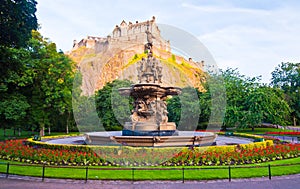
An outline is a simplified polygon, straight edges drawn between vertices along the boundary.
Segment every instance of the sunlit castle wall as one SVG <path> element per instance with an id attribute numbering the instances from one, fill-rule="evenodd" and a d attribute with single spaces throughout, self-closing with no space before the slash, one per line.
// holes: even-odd
<path id="1" fill-rule="evenodd" d="M 155 21 L 155 17 L 151 18 L 153 19 L 144 22 L 140 22 L 136 21 L 135 23 L 130 22 L 122 21 L 120 25 L 116 25 L 111 35 L 110 35 L 105 38 L 88 36 L 87 38 L 83 39 L 78 43 L 75 39 L 72 50 L 76 50 L 78 48 L 83 46 L 87 48 L 94 48 L 100 50 L 100 51 L 106 48 L 118 48 L 123 49 L 133 45 L 143 45 L 147 43 L 147 36 L 145 32 L 148 30 L 151 32 L 154 37 L 153 41 L 153 45 L 158 48 L 165 51 L 169 52 L 171 51 L 170 46 L 170 42 L 165 40 L 161 38 L 159 29 Z"/>

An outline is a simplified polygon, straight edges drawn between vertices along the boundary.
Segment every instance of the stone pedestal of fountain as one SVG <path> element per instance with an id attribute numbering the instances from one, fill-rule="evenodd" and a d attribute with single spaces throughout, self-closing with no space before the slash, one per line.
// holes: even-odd
<path id="1" fill-rule="evenodd" d="M 172 96 L 180 94 L 181 90 L 180 88 L 172 87 L 164 87 L 159 84 L 151 83 L 146 83 L 142 84 L 136 84 L 131 86 L 131 88 L 123 88 L 119 89 L 119 93 L 125 96 L 129 96 L 133 97 L 134 101 L 134 108 L 132 111 L 131 122 L 125 122 L 124 128 L 122 132 L 124 136 L 167 136 L 176 135 L 176 124 L 173 122 L 168 122 L 168 116 L 166 100 L 169 96 Z"/>

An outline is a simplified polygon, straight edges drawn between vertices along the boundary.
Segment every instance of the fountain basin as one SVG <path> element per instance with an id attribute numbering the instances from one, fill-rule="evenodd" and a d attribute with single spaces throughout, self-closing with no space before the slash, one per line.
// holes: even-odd
<path id="1" fill-rule="evenodd" d="M 154 136 L 122 136 L 123 131 L 115 131 L 113 132 L 94 132 L 85 134 L 86 139 L 86 143 L 90 145 L 120 145 L 120 144 L 128 146 L 141 147 L 155 147 L 190 146 L 205 146 L 214 144 L 217 136 L 217 134 L 210 132 L 204 132 L 182 131 L 175 131 L 176 134 L 171 136 L 156 135 Z M 145 132 L 148 133 L 150 132 Z"/>
<path id="2" fill-rule="evenodd" d="M 72 145 L 85 144 L 86 138 L 86 136 L 73 136 L 71 137 L 66 137 L 47 139 L 42 139 L 41 143 L 42 142 L 50 144 Z M 232 136 L 228 136 L 218 135 L 216 139 L 215 140 L 216 145 L 219 146 L 224 146 L 234 144 L 248 144 L 253 142 L 253 139 L 240 137 Z M 99 135 L 108 136 L 121 136 L 123 132 L 119 131 L 113 131 L 109 132 L 98 132 L 102 134 Z M 118 143 L 113 143 L 116 145 L 121 145 Z"/>

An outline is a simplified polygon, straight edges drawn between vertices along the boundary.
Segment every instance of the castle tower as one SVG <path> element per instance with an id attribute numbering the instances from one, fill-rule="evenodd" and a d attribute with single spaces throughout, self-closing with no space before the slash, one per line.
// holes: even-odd
<path id="1" fill-rule="evenodd" d="M 103 49 L 110 48 L 110 46 L 117 47 L 126 47 L 125 43 L 129 44 L 138 45 L 144 45 L 147 41 L 147 37 L 146 30 L 150 31 L 154 37 L 153 44 L 158 48 L 168 51 L 170 51 L 170 42 L 164 39 L 160 35 L 160 31 L 156 23 L 156 18 L 153 16 L 151 20 L 143 21 L 145 22 L 140 22 L 136 21 L 135 23 L 131 22 L 127 23 L 124 19 L 120 24 L 121 25 L 116 25 L 111 34 L 110 39 L 106 38 L 95 37 L 89 36 L 85 38 L 78 42 L 75 39 L 74 41 L 72 50 L 75 50 L 80 47 L 83 46 L 87 48 Z M 101 46 L 101 48 L 95 46 Z M 109 47 L 105 46 L 109 45 Z M 120 45 L 117 44 L 120 43 Z"/>

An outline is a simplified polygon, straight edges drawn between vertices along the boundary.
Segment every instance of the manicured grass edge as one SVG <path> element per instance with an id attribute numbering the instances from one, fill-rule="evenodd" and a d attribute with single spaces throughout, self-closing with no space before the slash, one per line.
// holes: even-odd
<path id="1" fill-rule="evenodd" d="M 88 179 L 91 180 L 145 180 L 182 180 L 182 172 L 184 168 L 185 180 L 201 180 L 224 179 L 228 179 L 228 172 L 229 166 L 195 166 L 185 167 L 181 166 L 177 167 L 164 167 L 160 166 L 156 167 L 122 167 L 101 166 L 97 167 L 88 167 Z M 268 168 L 269 164 L 271 167 L 271 176 L 279 176 L 300 173 L 300 157 L 296 158 L 275 161 L 257 164 L 242 166 L 230 166 L 232 178 L 242 178 L 265 177 L 269 177 Z M 59 167 L 51 166 L 45 166 L 45 178 L 75 179 L 86 179 L 86 166 L 81 166 L 68 167 L 66 166 Z M 15 162 L 9 162 L 10 164 L 9 170 L 10 174 L 17 175 L 38 177 L 42 177 L 43 166 L 39 165 L 23 164 Z M 0 173 L 6 174 L 7 166 L 8 161 L 2 161 L 0 165 Z M 134 172 L 134 178 L 132 178 L 132 172 Z"/>

